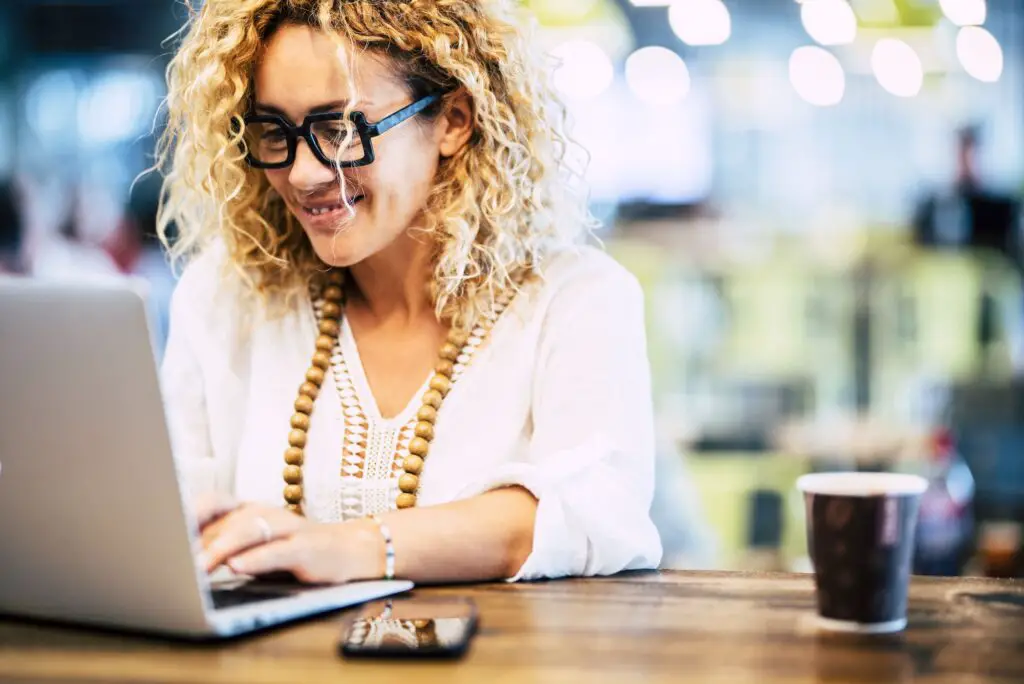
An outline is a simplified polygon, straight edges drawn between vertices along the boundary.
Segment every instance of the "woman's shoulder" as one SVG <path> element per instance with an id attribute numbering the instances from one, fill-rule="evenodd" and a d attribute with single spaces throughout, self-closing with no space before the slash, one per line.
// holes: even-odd
<path id="1" fill-rule="evenodd" d="M 200 302 L 222 288 L 221 280 L 229 260 L 226 248 L 219 241 L 212 243 L 196 253 L 183 258 L 174 265 L 179 272 L 179 276 L 175 291 L 176 300 L 186 300 L 190 302 Z"/>
<path id="2" fill-rule="evenodd" d="M 173 294 L 171 312 L 172 324 L 185 325 L 193 328 L 211 330 L 239 324 L 239 317 L 246 311 L 251 311 L 254 295 L 241 274 L 233 264 L 226 247 L 221 242 L 214 242 L 203 249 L 185 264 Z"/>
<path id="3" fill-rule="evenodd" d="M 181 273 L 176 291 L 184 297 L 196 296 L 210 291 L 217 283 L 228 262 L 228 254 L 225 246 L 219 240 L 212 243 L 188 259 L 181 268 Z"/>
<path id="4" fill-rule="evenodd" d="M 541 292 L 551 299 L 591 299 L 596 296 L 620 298 L 626 300 L 635 300 L 642 297 L 640 286 L 636 277 L 603 249 L 590 245 L 580 245 L 561 250 L 548 256 L 539 269 Z"/>

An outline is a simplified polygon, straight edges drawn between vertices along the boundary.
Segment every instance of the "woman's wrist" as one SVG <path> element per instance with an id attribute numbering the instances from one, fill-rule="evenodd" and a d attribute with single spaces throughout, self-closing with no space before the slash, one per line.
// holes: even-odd
<path id="1" fill-rule="evenodd" d="M 351 546 L 341 551 L 354 561 L 351 579 L 355 581 L 364 580 L 376 580 L 384 578 L 388 569 L 387 557 L 388 545 L 379 525 L 372 518 L 366 518 L 342 524 L 350 530 L 351 540 Z"/>
<path id="2" fill-rule="evenodd" d="M 390 528 L 386 522 L 376 515 L 371 515 L 370 518 L 377 527 L 379 533 L 384 547 L 383 559 L 384 563 L 384 569 L 381 577 L 386 580 L 391 580 L 395 579 L 395 550 Z"/>

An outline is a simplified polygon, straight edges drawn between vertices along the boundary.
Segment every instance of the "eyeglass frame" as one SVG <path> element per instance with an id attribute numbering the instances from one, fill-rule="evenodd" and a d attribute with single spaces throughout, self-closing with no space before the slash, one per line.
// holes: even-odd
<path id="1" fill-rule="evenodd" d="M 441 98 L 442 93 L 432 93 L 373 123 L 369 123 L 362 111 L 353 111 L 347 116 L 353 125 L 363 147 L 364 155 L 360 160 L 341 161 L 330 158 L 324 153 L 312 131 L 313 124 L 325 121 L 340 121 L 346 118 L 345 112 L 326 112 L 307 115 L 299 126 L 292 125 L 284 116 L 273 114 L 250 113 L 242 118 L 245 126 L 262 123 L 277 124 L 285 133 L 288 147 L 285 159 L 279 162 L 262 162 L 255 158 L 250 150 L 246 147 L 246 161 L 252 168 L 267 169 L 282 169 L 291 166 L 295 161 L 299 138 L 305 141 L 316 159 L 326 166 L 333 168 L 350 168 L 367 166 L 376 160 L 372 139 L 380 136 L 400 124 L 422 112 Z"/>

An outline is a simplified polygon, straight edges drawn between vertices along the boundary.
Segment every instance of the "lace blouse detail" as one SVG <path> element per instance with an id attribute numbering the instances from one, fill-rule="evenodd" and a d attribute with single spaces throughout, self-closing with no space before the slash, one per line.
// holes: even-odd
<path id="1" fill-rule="evenodd" d="M 345 425 L 340 474 L 340 518 L 346 520 L 384 512 L 393 508 L 398 493 L 397 479 L 415 424 L 414 418 L 400 427 L 393 426 L 395 421 L 372 422 L 362 409 L 355 383 L 346 363 L 342 347 L 343 343 L 340 336 L 332 356 L 332 367 L 335 386 L 342 405 Z"/>
<path id="2" fill-rule="evenodd" d="M 376 408 L 348 321 L 342 316 L 342 329 L 331 355 L 331 376 L 344 419 L 344 435 L 336 478 L 331 482 L 319 482 L 307 493 L 306 510 L 312 519 L 328 522 L 351 520 L 395 509 L 399 493 L 398 480 L 413 437 L 422 396 L 427 389 L 431 373 L 403 411 L 389 420 L 368 411 L 366 407 Z M 510 297 L 504 294 L 499 300 L 498 312 L 484 319 L 472 329 L 466 345 L 455 362 L 452 377 L 453 389 L 485 341 L 488 333 L 510 301 Z M 313 306 L 317 321 L 321 320 L 324 301 L 314 292 Z M 315 469 L 318 477 L 332 478 L 330 469 L 322 463 Z M 320 401 L 331 400 L 330 390 L 325 383 Z"/>

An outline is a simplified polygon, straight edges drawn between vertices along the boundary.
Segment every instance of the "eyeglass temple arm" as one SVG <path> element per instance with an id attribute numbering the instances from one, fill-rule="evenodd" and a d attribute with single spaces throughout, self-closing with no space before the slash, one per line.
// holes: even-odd
<path id="1" fill-rule="evenodd" d="M 431 94 L 415 102 L 374 124 L 369 127 L 370 134 L 374 136 L 379 136 L 401 123 L 419 113 L 441 98 L 439 94 Z"/>

